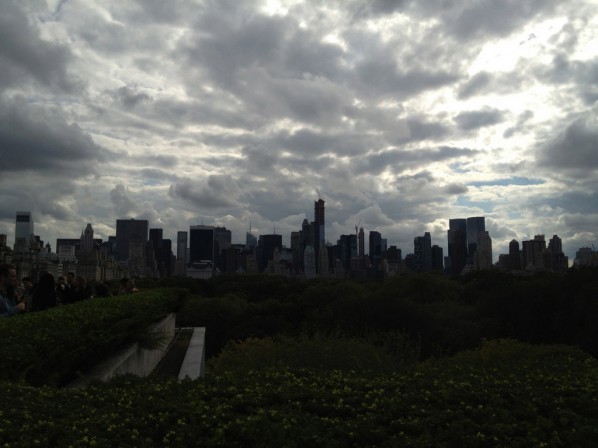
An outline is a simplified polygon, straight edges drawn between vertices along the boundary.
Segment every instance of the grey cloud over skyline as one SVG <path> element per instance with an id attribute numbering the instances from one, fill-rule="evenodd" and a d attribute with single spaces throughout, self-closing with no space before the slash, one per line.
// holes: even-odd
<path id="1" fill-rule="evenodd" d="M 507 251 L 510 239 L 526 240 L 539 233 L 559 235 L 570 258 L 578 247 L 597 243 L 596 194 L 598 187 L 598 104 L 597 7 L 592 0 L 518 2 L 410 0 L 342 1 L 256 1 L 209 0 L 143 1 L 51 0 L 35 2 L 5 1 L 0 3 L 0 173 L 0 232 L 12 238 L 16 210 L 32 210 L 38 235 L 53 245 L 57 237 L 77 237 L 89 221 L 105 239 L 119 218 L 144 217 L 174 240 L 177 231 L 202 222 L 231 228 L 235 242 L 242 241 L 251 221 L 255 233 L 279 232 L 288 245 L 290 232 L 299 229 L 304 218 L 311 220 L 318 189 L 326 201 L 327 235 L 333 244 L 341 233 L 352 233 L 358 221 L 367 230 L 377 230 L 406 253 L 413 251 L 413 237 L 430 230 L 434 243 L 446 248 L 446 229 L 450 218 L 486 215 L 495 255 Z"/>

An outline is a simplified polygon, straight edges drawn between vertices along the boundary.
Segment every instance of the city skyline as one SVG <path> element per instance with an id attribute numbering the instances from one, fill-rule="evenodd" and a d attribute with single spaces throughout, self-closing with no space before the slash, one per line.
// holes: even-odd
<path id="1" fill-rule="evenodd" d="M 446 248 L 449 220 L 483 216 L 496 254 L 507 252 L 510 240 L 532 240 L 536 234 L 560 235 L 566 256 L 573 260 L 576 250 L 598 242 L 598 96 L 596 84 L 598 14 L 594 0 L 546 1 L 350 1 L 216 1 L 132 2 L 51 0 L 38 2 L 0 1 L 0 64 L 0 147 L 3 160 L 0 166 L 0 231 L 14 241 L 14 211 L 31 210 L 37 234 L 53 244 L 60 237 L 77 237 L 89 222 L 100 239 L 115 234 L 116 219 L 147 219 L 151 227 L 164 229 L 164 237 L 177 242 L 177 232 L 203 223 L 228 228 L 239 244 L 250 226 L 255 234 L 280 233 L 286 246 L 304 219 L 313 220 L 313 197 L 326 200 L 326 240 L 353 233 L 355 225 L 380 232 L 391 243 L 410 253 L 414 237 L 430 232 L 433 244 Z"/>
<path id="2" fill-rule="evenodd" d="M 485 230 L 485 217 L 450 218 L 450 226 L 446 233 L 444 243 L 437 244 L 428 231 L 415 235 L 411 246 L 403 247 L 396 245 L 375 229 L 371 229 L 366 232 L 363 226 L 355 226 L 355 232 L 344 233 L 331 240 L 323 240 L 331 246 L 341 244 L 344 237 L 353 235 L 364 243 L 368 241 L 367 246 L 356 248 L 357 252 L 370 258 L 379 253 L 383 239 L 385 248 L 395 247 L 402 253 L 402 257 L 417 254 L 422 239 L 427 239 L 429 248 L 438 247 L 444 252 L 441 263 L 450 275 L 458 274 L 465 265 L 474 263 L 471 254 L 476 253 L 480 237 L 488 238 L 492 265 L 499 261 L 500 255 L 508 255 L 511 251 L 513 242 L 522 244 L 542 241 L 551 243 L 554 236 L 558 241 L 558 248 L 554 252 L 562 252 L 568 259 L 570 267 L 573 263 L 576 257 L 570 257 L 564 252 L 561 238 L 556 234 L 537 234 L 526 240 L 511 240 L 506 248 L 493 247 L 492 236 Z M 43 235 L 31 234 L 38 238 L 45 245 L 49 244 L 53 252 L 57 251 L 58 240 L 69 241 L 84 240 L 84 236 L 91 241 L 87 235 L 91 232 L 95 240 L 107 242 L 109 238 L 114 238 L 116 243 L 114 249 L 117 259 L 124 261 L 129 258 L 127 250 L 118 247 L 124 243 L 126 247 L 133 241 L 144 245 L 156 238 L 169 241 L 173 256 L 191 262 L 206 259 L 213 259 L 214 255 L 198 253 L 194 256 L 191 242 L 195 240 L 195 247 L 199 248 L 199 232 L 194 238 L 193 233 L 209 229 L 213 236 L 215 230 L 225 231 L 228 235 L 226 239 L 234 245 L 250 246 L 247 239 L 249 235 L 256 240 L 262 241 L 263 237 L 279 237 L 283 248 L 291 249 L 293 234 L 302 230 L 309 234 L 310 228 L 325 232 L 325 222 L 324 218 L 325 202 L 321 198 L 314 202 L 314 220 L 310 222 L 306 217 L 303 221 L 302 226 L 292 231 L 291 235 L 282 235 L 276 232 L 260 234 L 253 234 L 250 228 L 244 235 L 244 242 L 240 241 L 240 236 L 233 240 L 233 233 L 225 227 L 206 224 L 192 225 L 186 230 L 175 230 L 176 238 L 173 246 L 172 239 L 165 237 L 163 228 L 152 227 L 148 220 L 131 218 L 116 220 L 115 233 L 104 238 L 94 234 L 92 223 L 87 223 L 81 232 L 80 238 L 59 237 L 54 243 L 44 239 Z M 15 215 L 15 232 L 14 248 L 18 247 L 16 237 L 19 227 L 23 228 L 23 217 L 27 219 L 26 226 L 32 230 L 36 221 L 29 211 L 17 211 Z M 456 244 L 454 230 L 461 230 L 463 251 L 462 255 L 458 255 L 451 247 Z M 312 235 L 314 246 L 318 247 L 318 235 Z M 371 248 L 372 238 L 377 241 L 373 253 Z M 186 253 L 181 257 L 178 251 L 184 247 Z M 29 239 L 21 231 L 21 239 Z M 465 258 L 466 254 L 470 254 L 466 262 Z M 289 244 L 285 244 L 285 239 L 289 240 Z M 458 267 L 455 273 L 453 265 Z M 8 236 L 6 242 L 10 245 Z M 582 248 L 576 248 L 575 253 Z"/>

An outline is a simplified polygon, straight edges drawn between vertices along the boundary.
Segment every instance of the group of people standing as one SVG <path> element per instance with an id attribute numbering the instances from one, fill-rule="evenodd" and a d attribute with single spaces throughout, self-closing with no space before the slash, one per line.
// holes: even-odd
<path id="1" fill-rule="evenodd" d="M 92 291 L 85 278 L 72 272 L 67 273 L 66 277 L 59 276 L 57 282 L 52 274 L 46 272 L 41 275 L 35 285 L 30 277 L 25 277 L 19 282 L 15 266 L 5 263 L 0 265 L 0 317 L 8 317 L 30 311 L 42 311 L 63 304 L 69 304 L 93 298 Z M 95 297 L 106 297 L 112 295 L 108 286 L 104 283 L 99 283 L 95 288 Z"/>

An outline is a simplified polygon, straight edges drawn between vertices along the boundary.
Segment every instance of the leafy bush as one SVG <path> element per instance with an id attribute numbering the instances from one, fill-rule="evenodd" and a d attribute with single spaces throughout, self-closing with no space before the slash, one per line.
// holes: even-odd
<path id="1" fill-rule="evenodd" d="M 598 362 L 579 350 L 562 346 L 535 346 L 508 341 L 488 342 L 480 349 L 442 360 L 428 362 L 410 371 L 367 376 L 350 371 L 300 370 L 278 368 L 249 372 L 242 376 L 208 375 L 204 380 L 177 382 L 147 378 L 121 377 L 106 384 L 97 383 L 80 390 L 34 388 L 9 382 L 0 382 L 4 397 L 0 402 L 0 442 L 8 446 L 111 446 L 128 447 L 149 446 L 172 447 L 204 446 L 211 447 L 348 447 L 515 447 L 594 447 L 598 438 Z"/>
<path id="2" fill-rule="evenodd" d="M 115 351 L 125 347 L 134 342 L 156 343 L 155 337 L 148 334 L 148 327 L 178 308 L 186 293 L 180 289 L 159 289 L 140 292 L 132 295 L 93 299 L 88 301 L 67 305 L 37 313 L 26 314 L 9 319 L 0 319 L 0 379 L 23 380 L 36 385 L 44 384 L 55 385 L 65 384 L 75 377 L 77 371 L 84 372 L 100 362 Z"/>
<path id="3" fill-rule="evenodd" d="M 311 336 L 303 335 L 299 337 L 280 336 L 273 338 L 250 338 L 240 342 L 229 343 L 219 356 L 208 363 L 208 374 L 222 374 L 226 372 L 232 372 L 238 375 L 242 375 L 251 370 L 268 370 L 273 368 L 288 369 L 336 370 L 378 374 L 401 370 L 416 363 L 418 357 L 417 350 L 404 334 L 386 335 L 379 334 L 368 339 L 333 335 L 316 334 Z"/>

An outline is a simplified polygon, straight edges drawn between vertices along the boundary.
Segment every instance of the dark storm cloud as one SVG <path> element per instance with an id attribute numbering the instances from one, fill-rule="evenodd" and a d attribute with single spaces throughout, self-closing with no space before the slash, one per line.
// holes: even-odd
<path id="1" fill-rule="evenodd" d="M 388 15 L 400 10 L 411 2 L 408 0 L 376 0 L 378 1 L 366 2 L 359 1 L 355 2 L 343 1 L 341 5 L 350 7 L 354 12 L 352 15 L 353 20 L 368 19 L 374 17 Z"/>
<path id="2" fill-rule="evenodd" d="M 33 81 L 45 87 L 65 92 L 73 92 L 80 86 L 68 73 L 68 64 L 72 59 L 72 55 L 69 49 L 58 44 L 42 40 L 39 34 L 39 30 L 32 25 L 18 3 L 9 0 L 1 2 L 0 11 L 0 90 L 10 87 L 23 85 L 26 80 Z"/>
<path id="3" fill-rule="evenodd" d="M 259 117 L 252 117 L 243 105 L 232 108 L 228 101 L 223 101 L 222 98 L 229 96 L 224 92 L 218 92 L 214 94 L 204 94 L 198 95 L 192 100 L 165 99 L 155 100 L 144 113 L 155 122 L 167 123 L 178 128 L 182 125 L 190 124 L 201 125 L 216 125 L 223 128 L 236 128 L 251 129 L 263 120 Z"/>
<path id="4" fill-rule="evenodd" d="M 460 112 L 454 119 L 461 130 L 468 131 L 474 130 L 483 127 L 495 125 L 504 121 L 504 112 L 494 109 L 485 109 L 486 110 Z"/>
<path id="5" fill-rule="evenodd" d="M 545 82 L 553 84 L 570 84 L 574 85 L 580 97 L 585 104 L 589 106 L 595 103 L 598 99 L 598 57 L 587 61 L 581 61 L 571 60 L 565 52 L 555 54 L 550 64 L 537 67 L 534 72 L 538 78 Z"/>
<path id="6" fill-rule="evenodd" d="M 462 85 L 458 92 L 458 97 L 461 99 L 466 99 L 477 94 L 485 89 L 490 83 L 492 79 L 492 75 L 487 72 L 479 72 L 468 80 L 464 85 Z"/>
<path id="7" fill-rule="evenodd" d="M 169 193 L 170 197 L 181 199 L 197 207 L 213 210 L 219 210 L 231 207 L 238 206 L 237 199 L 241 193 L 241 190 L 234 179 L 228 175 L 211 175 L 205 180 L 201 180 L 183 179 L 176 183 L 170 186 Z"/>
<path id="8" fill-rule="evenodd" d="M 444 8 L 443 13 L 438 15 L 448 32 L 460 39 L 470 40 L 484 36 L 506 36 L 536 16 L 551 12 L 560 2 L 553 0 L 530 0 L 526 1 L 512 0 L 497 1 L 493 0 L 483 0 L 472 2 L 466 0 L 459 2 L 448 2 L 444 4 L 453 6 L 448 10 Z M 437 2 L 422 2 L 424 7 L 429 7 Z"/>
<path id="9" fill-rule="evenodd" d="M 596 121 L 595 117 L 588 117 L 586 118 L 579 118 L 568 125 L 564 132 L 540 149 L 539 160 L 540 165 L 549 167 L 557 171 L 566 170 L 576 170 L 577 176 L 589 176 L 596 170 L 598 170 L 598 130 L 595 125 Z"/>
<path id="10" fill-rule="evenodd" d="M 355 72 L 362 89 L 372 95 L 382 96 L 389 95 L 394 95 L 398 98 L 407 98 L 418 94 L 427 90 L 441 87 L 452 83 L 458 80 L 458 76 L 447 71 L 435 69 L 424 70 L 407 68 L 402 70 L 398 68 L 394 60 L 386 56 L 382 58 L 375 56 L 358 64 L 355 69 Z"/>
<path id="11" fill-rule="evenodd" d="M 409 141 L 432 140 L 440 139 L 449 133 L 449 128 L 441 123 L 434 121 L 429 121 L 422 117 L 411 117 L 406 120 L 407 127 L 408 125 L 409 135 L 404 139 Z"/>
<path id="12" fill-rule="evenodd" d="M 116 216 L 125 217 L 131 217 L 136 216 L 139 211 L 138 202 L 130 197 L 124 185 L 118 183 L 110 192 L 110 199 L 112 203 Z"/>
<path id="13" fill-rule="evenodd" d="M 463 184 L 452 183 L 447 185 L 446 185 L 444 190 L 447 194 L 454 195 L 458 195 L 463 194 L 468 192 L 468 188 L 467 186 Z"/>
<path id="14" fill-rule="evenodd" d="M 368 150 L 368 148 L 381 146 L 382 142 L 378 139 L 374 137 L 352 132 L 319 131 L 315 131 L 308 129 L 300 129 L 291 133 L 285 132 L 281 132 L 271 138 L 265 140 L 271 148 L 288 151 L 299 157 L 311 158 L 325 154 L 331 154 L 335 156 L 348 156 L 361 155 Z"/>
<path id="15" fill-rule="evenodd" d="M 68 174 L 69 178 L 81 177 L 95 171 L 95 164 L 106 160 L 108 152 L 94 142 L 89 135 L 85 133 L 75 124 L 68 124 L 59 110 L 46 110 L 28 103 L 23 99 L 7 100 L 0 98 L 0 148 L 8 152 L 0 167 L 0 171 L 9 171 L 13 172 L 38 170 L 49 175 L 63 175 Z"/>
<path id="16" fill-rule="evenodd" d="M 193 12 L 195 5 L 185 0 L 170 0 L 166 2 L 162 0 L 135 0 L 115 8 L 113 13 L 117 19 L 124 18 L 133 23 L 145 25 L 148 23 L 165 23 L 180 24 L 187 16 Z"/>
<path id="17" fill-rule="evenodd" d="M 143 158 L 146 163 L 150 165 L 153 165 L 159 168 L 175 168 L 178 163 L 177 157 L 169 155 L 153 155 L 151 156 L 146 156 Z"/>
<path id="18" fill-rule="evenodd" d="M 340 73 L 342 51 L 338 46 L 322 42 L 321 36 L 301 30 L 292 17 L 267 17 L 253 14 L 242 20 L 235 20 L 236 14 L 232 17 L 202 17 L 197 33 L 191 33 L 182 46 L 181 55 L 184 61 L 192 67 L 186 77 L 190 96 L 195 94 L 199 80 L 208 81 L 216 85 L 230 96 L 240 109 L 239 116 L 250 113 L 265 124 L 269 118 L 287 118 L 323 125 L 336 123 L 351 100 L 350 93 L 340 84 L 334 82 Z"/>
<path id="19" fill-rule="evenodd" d="M 127 108 L 131 108 L 135 107 L 140 104 L 152 102 L 152 98 L 146 93 L 140 92 L 135 89 L 128 86 L 124 86 L 112 93 L 112 94 L 115 99 Z"/>
<path id="20" fill-rule="evenodd" d="M 159 185 L 173 182 L 177 180 L 177 176 L 171 172 L 155 168 L 144 168 L 139 171 L 140 177 L 143 182 L 148 185 Z"/>
<path id="21" fill-rule="evenodd" d="M 354 168 L 356 173 L 377 175 L 389 168 L 395 173 L 400 173 L 411 169 L 415 169 L 435 162 L 446 161 L 463 157 L 471 157 L 479 152 L 478 151 L 464 148 L 444 147 L 429 149 L 421 148 L 407 151 L 398 149 L 390 150 L 372 154 L 367 154 L 360 158 L 356 158 L 354 162 Z"/>
<path id="22" fill-rule="evenodd" d="M 242 155 L 247 164 L 247 171 L 251 173 L 257 173 L 258 175 L 262 175 L 266 173 L 272 173 L 274 172 L 280 156 L 276 150 L 262 145 L 251 145 L 242 148 Z"/>
<path id="23" fill-rule="evenodd" d="M 295 28 L 295 24 L 285 19 L 253 15 L 242 21 L 234 21 L 236 15 L 230 16 L 208 13 L 200 17 L 200 21 L 197 25 L 197 32 L 190 34 L 186 43 L 182 48 L 182 54 L 191 66 L 208 74 L 212 82 L 228 90 L 236 90 L 239 86 L 239 73 L 253 67 L 263 67 L 268 66 L 282 55 L 282 46 L 286 39 L 286 33 Z"/>

